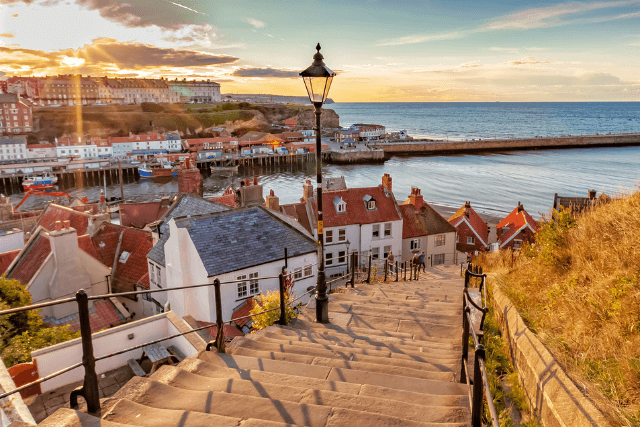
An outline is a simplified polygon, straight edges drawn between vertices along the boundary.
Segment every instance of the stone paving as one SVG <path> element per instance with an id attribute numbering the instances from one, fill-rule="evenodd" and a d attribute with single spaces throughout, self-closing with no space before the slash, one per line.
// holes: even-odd
<path id="1" fill-rule="evenodd" d="M 24 399 L 35 421 L 39 423 L 60 408 L 69 408 L 69 400 L 71 391 L 82 385 L 82 382 L 77 382 L 52 391 L 46 392 L 38 396 L 34 396 Z M 97 376 L 100 393 L 100 399 L 109 397 L 114 394 L 131 379 L 133 375 L 128 365 L 121 367 Z M 81 397 L 78 402 L 85 403 Z"/>

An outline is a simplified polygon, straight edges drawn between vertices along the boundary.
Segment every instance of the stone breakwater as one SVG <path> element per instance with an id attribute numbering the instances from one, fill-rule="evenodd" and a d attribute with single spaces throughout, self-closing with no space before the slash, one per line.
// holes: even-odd
<path id="1" fill-rule="evenodd" d="M 602 135 L 548 137 L 515 139 L 506 139 L 467 141 L 416 141 L 392 143 L 369 144 L 373 148 L 382 149 L 387 157 L 393 155 L 434 154 L 443 154 L 473 152 L 483 152 L 517 150 L 553 149 L 599 147 L 629 146 L 640 145 L 640 133 L 632 134 Z"/>

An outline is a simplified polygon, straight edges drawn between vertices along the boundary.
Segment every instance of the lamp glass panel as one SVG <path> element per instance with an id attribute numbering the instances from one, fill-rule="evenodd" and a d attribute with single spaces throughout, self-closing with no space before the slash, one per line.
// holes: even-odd
<path id="1" fill-rule="evenodd" d="M 329 79 L 326 77 L 304 77 L 305 84 L 309 97 L 310 101 L 313 103 L 324 103 L 325 97 L 325 93 L 328 93 L 327 80 Z"/>

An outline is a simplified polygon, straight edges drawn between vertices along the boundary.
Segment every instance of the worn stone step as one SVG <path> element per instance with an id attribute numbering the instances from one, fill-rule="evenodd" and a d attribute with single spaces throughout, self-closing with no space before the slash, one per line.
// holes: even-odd
<path id="1" fill-rule="evenodd" d="M 425 299 L 436 302 L 443 302 L 462 303 L 462 288 L 454 290 L 421 290 L 407 291 L 384 288 L 362 288 L 360 293 L 366 296 L 384 298 L 405 300 L 410 299 Z"/>
<path id="2" fill-rule="evenodd" d="M 256 427 L 260 426 L 271 427 L 278 427 L 291 426 L 291 424 L 261 420 L 251 419 L 243 420 L 237 417 L 227 417 L 218 415 L 199 412 L 171 409 L 162 409 L 154 407 L 150 407 L 127 399 L 120 399 L 103 414 L 103 422 L 118 421 L 116 422 L 125 421 L 133 425 L 141 427 L 198 427 L 205 426 L 228 427 Z"/>
<path id="3" fill-rule="evenodd" d="M 301 376 L 320 378 L 318 375 L 324 374 L 321 378 L 331 381 L 361 384 L 379 385 L 379 386 L 436 395 L 465 395 L 467 386 L 451 382 L 427 379 L 416 376 L 412 377 L 402 375 L 402 372 L 413 374 L 410 369 L 399 369 L 401 374 L 369 372 L 346 368 L 336 367 L 317 364 L 310 365 L 303 362 L 295 362 L 265 358 L 259 358 L 251 356 L 222 354 L 204 351 L 197 356 L 200 360 L 221 366 L 234 366 L 238 369 L 261 370 Z M 303 358 L 308 356 L 299 356 Z"/>
<path id="4" fill-rule="evenodd" d="M 468 407 L 468 399 L 464 396 L 433 395 L 416 392 L 404 392 L 409 393 L 408 397 L 401 393 L 399 394 L 392 393 L 390 388 L 373 385 L 365 385 L 307 377 L 303 376 L 306 365 L 290 366 L 285 367 L 294 374 L 286 374 L 236 368 L 229 368 L 210 363 L 200 359 L 189 358 L 178 365 L 181 370 L 206 377 L 228 379 L 242 379 L 255 382 L 282 385 L 288 385 L 294 387 L 305 387 L 309 389 L 338 392 L 338 393 L 355 395 L 364 393 L 365 388 L 367 396 L 403 401 L 424 406 L 461 406 Z M 331 370 L 327 369 L 327 376 Z M 394 398 L 399 395 L 399 399 Z"/>
<path id="5" fill-rule="evenodd" d="M 371 426 L 382 427 L 468 427 L 468 423 L 442 423 L 418 422 L 391 417 L 389 417 L 379 414 L 336 408 L 332 413 L 330 418 L 327 423 L 327 427 L 342 427 L 346 426 L 361 427 L 367 427 Z"/>
<path id="6" fill-rule="evenodd" d="M 294 331 L 289 331 L 278 333 L 265 330 L 257 333 L 256 336 L 287 342 L 291 344 L 298 345 L 316 344 L 328 347 L 344 347 L 352 349 L 360 349 L 387 350 L 391 352 L 391 357 L 407 356 L 404 358 L 419 357 L 432 357 L 436 359 L 443 359 L 454 357 L 459 360 L 459 349 L 454 349 L 454 347 L 444 348 L 432 346 L 430 347 L 422 347 L 398 345 L 391 343 L 381 343 L 371 344 L 367 341 L 359 340 L 350 336 L 338 337 L 335 335 L 329 335 L 315 334 L 315 336 L 298 334 Z"/>
<path id="7" fill-rule="evenodd" d="M 382 358 L 382 360 L 375 363 L 387 363 L 386 358 L 398 359 L 405 360 L 428 363 L 447 364 L 455 364 L 460 358 L 457 352 L 413 352 L 409 353 L 401 352 L 395 352 L 388 348 L 380 347 L 376 349 L 363 347 L 351 346 L 342 346 L 331 341 L 326 340 L 322 343 L 298 340 L 290 340 L 288 336 L 280 335 L 265 336 L 268 334 L 260 334 L 254 336 L 244 337 L 255 341 L 278 345 L 293 346 L 304 349 L 320 349 L 330 351 L 337 351 L 350 355 L 347 359 L 364 361 L 365 359 L 361 358 L 357 359 L 351 359 L 351 355 L 368 356 Z M 420 365 L 414 365 L 421 368 Z M 373 361 L 376 359 L 369 359 Z M 405 365 L 409 367 L 412 365 Z"/>
<path id="8" fill-rule="evenodd" d="M 389 365 L 353 360 L 335 359 L 318 357 L 303 355 L 292 353 L 284 353 L 271 351 L 257 350 L 249 348 L 241 347 L 234 350 L 234 355 L 238 355 L 272 360 L 283 361 L 342 369 L 348 370 L 348 369 L 399 376 L 409 376 L 417 378 L 434 380 L 439 381 L 451 381 L 455 379 L 456 371 L 453 367 L 445 366 L 441 367 L 449 371 L 430 371 L 388 364 Z"/>
<path id="9" fill-rule="evenodd" d="M 129 424 L 102 420 L 99 418 L 81 411 L 67 408 L 60 408 L 40 423 L 39 426 L 44 427 L 129 427 L 136 426 L 133 424 Z"/>
<path id="10" fill-rule="evenodd" d="M 424 395 L 422 404 L 405 403 L 379 397 L 367 396 L 324 390 L 285 386 L 275 384 L 261 383 L 243 380 L 205 377 L 185 371 L 173 366 L 162 366 L 150 379 L 178 388 L 207 391 L 219 391 L 236 394 L 256 396 L 288 401 L 377 413 L 409 420 L 421 422 L 427 421 L 435 423 L 452 422 L 467 422 L 469 417 L 468 408 L 463 407 L 429 406 L 425 404 Z"/>
<path id="11" fill-rule="evenodd" d="M 360 332 L 355 328 L 311 329 L 303 329 L 292 327 L 283 327 L 275 325 L 267 330 L 273 333 L 287 335 L 295 335 L 312 339 L 316 339 L 339 340 L 344 343 L 348 343 L 352 338 L 354 344 L 362 345 L 369 344 L 376 346 L 398 346 L 398 348 L 407 350 L 424 348 L 429 349 L 445 351 L 459 351 L 462 346 L 458 343 L 434 339 L 430 339 L 423 341 L 410 339 L 412 335 L 408 334 L 398 333 L 397 336 L 384 333 L 380 334 L 368 333 L 372 330 L 367 329 Z"/>
<path id="12" fill-rule="evenodd" d="M 462 322 L 462 313 L 458 314 L 454 311 L 445 313 L 426 309 L 422 310 L 400 309 L 393 307 L 383 307 L 379 306 L 373 307 L 362 304 L 362 305 L 356 303 L 344 302 L 336 304 L 329 302 L 329 311 L 342 312 L 366 316 L 386 317 L 391 319 L 412 320 L 418 320 L 422 319 L 427 320 L 431 323 L 442 324 L 457 324 Z"/>
<path id="13" fill-rule="evenodd" d="M 114 401 L 126 399 L 151 408 L 219 415 L 243 419 L 255 419 L 306 426 L 325 426 L 332 409 L 316 405 L 302 404 L 259 397 L 236 395 L 222 392 L 185 390 L 169 386 L 147 378 L 139 377 L 134 377 L 112 397 Z"/>
<path id="14" fill-rule="evenodd" d="M 457 341 L 462 326 L 450 324 L 441 324 L 434 322 L 429 322 L 429 318 L 423 321 L 413 320 L 405 320 L 386 317 L 363 315 L 359 315 L 353 314 L 348 324 L 348 327 L 357 328 L 373 329 L 390 332 L 406 332 L 415 336 L 436 338 L 445 341 Z"/>
<path id="15" fill-rule="evenodd" d="M 454 311 L 462 311 L 461 304 L 457 305 L 454 301 L 449 301 L 445 302 L 426 299 L 408 299 L 400 300 L 396 299 L 392 300 L 382 297 L 378 297 L 374 298 L 366 295 L 353 292 L 348 292 L 340 294 L 336 293 L 329 296 L 330 302 L 338 302 L 336 303 L 348 302 L 368 305 L 396 307 L 399 309 L 429 308 L 433 310 Z"/>

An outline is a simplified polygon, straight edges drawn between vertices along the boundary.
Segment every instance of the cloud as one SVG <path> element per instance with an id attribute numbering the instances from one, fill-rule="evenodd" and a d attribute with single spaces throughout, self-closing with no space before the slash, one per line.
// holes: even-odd
<path id="1" fill-rule="evenodd" d="M 15 34 L 11 33 L 0 33 L 0 38 L 14 38 L 15 36 Z"/>
<path id="2" fill-rule="evenodd" d="M 299 71 L 282 70 L 270 68 L 241 68 L 235 70 L 232 74 L 232 76 L 237 77 L 247 77 L 270 78 L 299 78 Z"/>
<path id="3" fill-rule="evenodd" d="M 512 65 L 527 65 L 544 64 L 548 64 L 551 62 L 547 61 L 538 59 L 540 58 L 528 56 L 517 60 L 510 61 L 509 64 Z"/>
<path id="4" fill-rule="evenodd" d="M 421 43 L 435 41 L 456 39 L 463 38 L 469 31 L 458 31 L 454 32 L 440 34 L 430 35 L 415 35 L 402 37 L 380 41 L 376 46 L 391 46 L 411 44 Z"/>
<path id="5" fill-rule="evenodd" d="M 246 18 L 246 22 L 256 28 L 262 28 L 266 26 L 266 23 L 262 22 L 262 21 L 252 18 Z"/>

